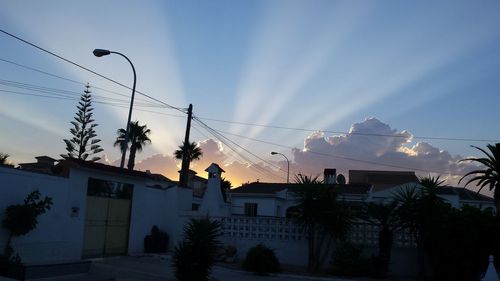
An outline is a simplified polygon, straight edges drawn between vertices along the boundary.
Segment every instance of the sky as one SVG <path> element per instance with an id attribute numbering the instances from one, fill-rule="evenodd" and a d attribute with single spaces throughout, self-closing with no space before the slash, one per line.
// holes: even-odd
<path id="1" fill-rule="evenodd" d="M 176 180 L 179 163 L 172 158 L 173 152 L 183 140 L 187 115 L 181 111 L 193 103 L 195 118 L 190 139 L 201 146 L 205 156 L 191 165 L 202 177 L 206 177 L 204 170 L 212 162 L 220 164 L 234 185 L 255 181 L 286 182 L 287 161 L 280 155 L 270 155 L 271 150 L 281 153 L 290 161 L 290 178 L 299 173 L 317 176 L 326 168 L 336 168 L 345 175 L 349 169 L 392 170 L 414 170 L 420 175 L 440 175 L 452 184 L 475 166 L 458 160 L 482 154 L 470 145 L 482 147 L 500 140 L 500 1 L 488 1 L 247 1 L 0 1 L 0 28 L 102 75 L 131 87 L 133 79 L 131 67 L 123 57 L 114 55 L 98 58 L 91 54 L 96 47 L 124 53 L 134 64 L 137 74 L 137 90 L 164 103 L 163 105 L 137 93 L 132 119 L 151 128 L 152 143 L 136 156 L 136 168 L 162 173 Z M 113 147 L 117 129 L 125 127 L 131 91 L 0 32 L 0 151 L 9 154 L 13 163 L 33 162 L 35 156 L 46 155 L 56 158 L 65 152 L 64 138 L 69 138 L 70 123 L 76 112 L 77 100 L 88 82 L 94 98 L 94 118 L 99 125 L 96 130 L 103 149 L 103 162 L 116 165 L 120 157 L 118 149 Z M 165 103 L 181 109 L 165 108 Z"/>

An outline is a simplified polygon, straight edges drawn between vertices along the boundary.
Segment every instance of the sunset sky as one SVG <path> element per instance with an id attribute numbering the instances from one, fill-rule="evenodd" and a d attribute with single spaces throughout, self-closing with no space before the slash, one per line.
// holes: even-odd
<path id="1" fill-rule="evenodd" d="M 286 181 L 286 163 L 280 155 L 271 156 L 271 150 L 285 154 L 291 162 L 291 174 L 320 174 L 324 168 L 337 168 L 344 174 L 349 169 L 415 170 L 421 175 L 432 173 L 450 178 L 450 185 L 473 167 L 459 160 L 472 155 L 481 155 L 469 145 L 483 146 L 500 140 L 500 1 L 293 1 L 0 1 L 0 28 L 65 58 L 126 85 L 132 85 L 132 71 L 126 60 L 118 55 L 95 58 L 92 49 L 101 48 L 121 52 L 130 58 L 137 70 L 137 90 L 170 105 L 184 109 L 192 102 L 197 120 L 193 120 L 191 140 L 199 142 L 204 152 L 203 160 L 193 163 L 193 168 L 205 177 L 204 169 L 212 162 L 221 164 L 234 185 L 255 180 L 277 182 Z M 131 91 L 0 32 L 0 152 L 8 153 L 13 163 L 34 162 L 34 156 L 47 155 L 57 159 L 65 151 L 64 138 L 69 138 L 70 123 L 76 111 L 77 100 L 88 82 L 94 97 L 94 117 L 99 125 L 96 130 L 104 148 L 103 159 L 115 165 L 120 157 L 118 149 L 113 147 L 117 129 L 125 127 Z M 173 152 L 183 139 L 187 116 L 178 110 L 167 108 L 138 94 L 132 118 L 151 129 L 152 144 L 137 156 L 137 169 L 156 171 L 177 180 L 177 164 L 172 157 Z M 199 120 L 213 129 L 208 130 Z"/>

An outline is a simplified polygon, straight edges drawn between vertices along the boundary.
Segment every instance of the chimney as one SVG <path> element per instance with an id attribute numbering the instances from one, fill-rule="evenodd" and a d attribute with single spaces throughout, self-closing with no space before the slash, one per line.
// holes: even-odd
<path id="1" fill-rule="evenodd" d="M 336 169 L 324 169 L 324 183 L 327 184 L 335 184 L 336 182 Z"/>

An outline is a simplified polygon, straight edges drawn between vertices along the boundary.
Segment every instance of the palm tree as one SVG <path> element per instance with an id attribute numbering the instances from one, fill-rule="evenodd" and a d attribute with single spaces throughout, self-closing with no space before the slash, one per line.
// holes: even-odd
<path id="1" fill-rule="evenodd" d="M 294 221 L 306 234 L 308 241 L 308 271 L 313 272 L 318 271 L 330 247 L 332 240 L 344 237 L 347 233 L 351 224 L 351 214 L 338 198 L 337 194 L 331 186 L 322 184 L 318 177 L 306 176 L 300 174 L 295 177 L 295 181 L 299 184 L 299 188 L 295 193 L 297 204 L 293 209 L 291 216 Z"/>
<path id="2" fill-rule="evenodd" d="M 465 178 L 471 175 L 475 175 L 473 178 L 469 179 L 465 185 L 466 186 L 470 183 L 477 182 L 477 186 L 481 186 L 478 192 L 482 190 L 486 186 L 488 186 L 489 190 L 494 192 L 494 198 L 497 211 L 500 210 L 500 143 L 496 143 L 495 146 L 488 143 L 487 148 L 489 149 L 490 153 L 476 146 L 471 146 L 477 149 L 484 153 L 488 157 L 478 158 L 467 158 L 460 161 L 470 161 L 477 162 L 487 167 L 486 169 L 480 170 L 475 170 L 470 172 L 466 174 L 460 179 L 459 183 Z"/>
<path id="3" fill-rule="evenodd" d="M 380 262 L 380 267 L 377 273 L 378 277 L 386 277 L 389 270 L 389 265 L 390 263 L 394 232 L 399 228 L 399 221 L 396 214 L 398 205 L 398 201 L 394 200 L 388 203 L 378 202 L 380 203 L 370 202 L 365 204 L 362 212 L 361 219 L 370 223 L 377 225 L 379 229 L 378 246 L 378 258 Z"/>
<path id="4" fill-rule="evenodd" d="M 184 227 L 184 236 L 182 241 L 175 247 L 173 255 L 173 265 L 175 269 L 176 280 L 181 281 L 204 281 L 208 280 L 211 268 L 215 262 L 216 255 L 221 243 L 220 244 L 219 238 L 221 234 L 221 223 L 218 221 L 213 221 L 207 218 L 201 218 L 197 219 L 191 219 Z"/>
<path id="5" fill-rule="evenodd" d="M 444 181 L 440 180 L 440 177 L 434 177 L 428 176 L 419 178 L 419 183 L 422 187 L 421 189 L 414 185 L 401 188 L 395 195 L 395 199 L 398 203 L 397 215 L 402 227 L 408 229 L 415 239 L 417 245 L 419 274 L 418 279 L 421 280 L 424 278 L 426 261 L 426 256 L 431 255 L 438 245 L 434 245 L 435 241 L 434 237 L 440 230 L 440 226 L 444 223 L 446 214 L 449 207 L 442 198 L 438 196 L 438 192 Z"/>
<path id="6" fill-rule="evenodd" d="M 127 166 L 129 170 L 133 170 L 135 164 L 135 160 L 136 152 L 141 152 L 144 145 L 152 143 L 149 137 L 151 131 L 147 127 L 147 125 L 139 125 L 139 121 L 130 122 L 129 127 L 129 134 L 128 143 L 125 143 L 126 137 L 126 129 L 117 129 L 117 138 L 114 144 L 115 147 L 120 145 L 120 150 L 123 152 L 129 149 L 129 143 L 130 145 L 130 152 Z"/>
<path id="7" fill-rule="evenodd" d="M 188 162 L 190 162 L 194 160 L 199 160 L 203 154 L 201 148 L 197 146 L 197 144 L 193 142 L 191 142 L 186 145 L 185 141 L 184 143 L 183 141 L 183 145 L 179 146 L 179 149 L 174 152 L 174 155 L 176 159 L 182 160 L 185 154 L 187 154 L 188 158 Z"/>
<path id="8" fill-rule="evenodd" d="M 223 197 L 225 203 L 227 200 L 227 192 L 231 190 L 232 184 L 229 180 L 224 177 L 223 179 L 222 177 L 220 188 L 221 186 L 221 190 Z"/>

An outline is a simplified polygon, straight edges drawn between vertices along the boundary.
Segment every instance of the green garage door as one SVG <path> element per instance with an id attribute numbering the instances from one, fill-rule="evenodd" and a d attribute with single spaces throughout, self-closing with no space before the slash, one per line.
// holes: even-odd
<path id="1" fill-rule="evenodd" d="M 127 253 L 129 232 L 131 202 L 133 185 L 120 183 L 90 178 L 88 187 L 84 233 L 83 258 L 122 255 Z"/>

